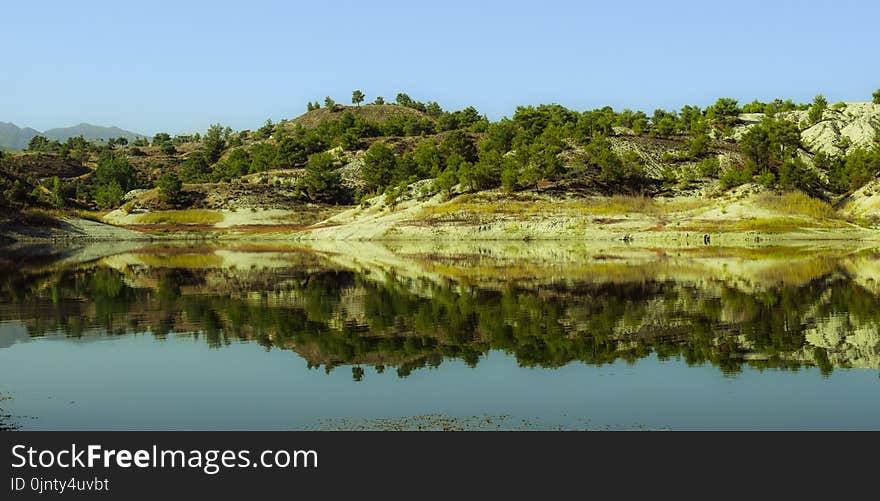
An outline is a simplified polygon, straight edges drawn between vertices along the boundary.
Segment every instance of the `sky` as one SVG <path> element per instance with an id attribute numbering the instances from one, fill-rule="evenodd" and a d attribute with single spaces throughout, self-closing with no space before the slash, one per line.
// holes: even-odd
<path id="1" fill-rule="evenodd" d="M 389 101 L 400 91 L 420 101 L 437 100 L 446 110 L 474 106 L 494 120 L 514 113 L 516 105 L 558 103 L 580 111 L 609 105 L 617 109 L 677 109 L 686 104 L 705 106 L 724 95 L 744 101 L 782 97 L 805 103 L 821 92 L 831 101 L 867 101 L 880 85 L 880 40 L 877 36 L 880 1 L 636 1 L 509 1 L 445 0 L 441 2 L 385 1 L 181 1 L 78 1 L 7 2 L 0 18 L 0 120 L 42 130 L 85 122 L 122 127 L 139 133 L 204 131 L 213 122 L 239 129 L 254 129 L 270 118 L 275 121 L 303 114 L 307 102 L 329 97 L 348 104 L 353 89 L 362 89 L 370 102 L 379 94 Z"/>

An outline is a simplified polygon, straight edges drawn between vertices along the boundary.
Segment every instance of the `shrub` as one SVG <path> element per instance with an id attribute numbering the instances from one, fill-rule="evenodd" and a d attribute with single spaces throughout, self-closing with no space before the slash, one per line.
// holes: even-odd
<path id="1" fill-rule="evenodd" d="M 748 162 L 744 165 L 740 166 L 731 166 L 724 171 L 719 178 L 720 184 L 723 189 L 727 189 L 742 185 L 752 180 L 754 169 L 752 162 Z"/>
<path id="2" fill-rule="evenodd" d="M 706 177 L 718 177 L 720 170 L 720 162 L 717 156 L 713 156 L 706 158 L 699 163 L 697 169 L 701 176 Z"/>
<path id="3" fill-rule="evenodd" d="M 760 184 L 766 187 L 770 187 L 774 185 L 776 181 L 776 175 L 771 171 L 767 169 L 763 169 L 761 173 L 757 177 L 756 181 Z"/>
<path id="4" fill-rule="evenodd" d="M 94 198 L 96 203 L 100 208 L 105 209 L 111 208 L 119 205 L 125 193 L 119 183 L 114 180 L 106 184 L 98 185 L 95 191 Z"/>
<path id="5" fill-rule="evenodd" d="M 706 134 L 698 134 L 688 143 L 688 155 L 692 158 L 700 158 L 704 156 L 708 153 L 709 139 Z"/>

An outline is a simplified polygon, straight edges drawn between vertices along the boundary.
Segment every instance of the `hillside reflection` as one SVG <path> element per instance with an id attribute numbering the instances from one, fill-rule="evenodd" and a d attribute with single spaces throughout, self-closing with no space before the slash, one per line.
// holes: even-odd
<path id="1" fill-rule="evenodd" d="M 605 251 L 580 254 L 508 256 L 478 251 L 468 253 L 390 252 L 381 255 L 357 250 L 238 248 L 150 248 L 78 264 L 7 265 L 0 274 L 0 320 L 23 323 L 29 335 L 106 336 L 140 333 L 161 339 L 172 335 L 202 338 L 208 347 L 217 348 L 242 340 L 296 352 L 313 367 L 329 371 L 339 366 L 351 366 L 354 379 L 363 377 L 363 366 L 394 369 L 401 378 L 420 368 L 440 366 L 445 359 L 455 358 L 475 367 L 491 349 L 511 353 L 521 366 L 558 367 L 573 363 L 601 365 L 620 360 L 634 363 L 652 353 L 661 359 L 678 358 L 692 365 L 711 364 L 725 373 L 736 374 L 745 366 L 791 370 L 815 365 L 826 375 L 839 367 L 880 368 L 880 297 L 873 272 L 880 269 L 880 255 L 873 251 L 846 254 L 772 250 L 713 250 L 696 253 Z"/>

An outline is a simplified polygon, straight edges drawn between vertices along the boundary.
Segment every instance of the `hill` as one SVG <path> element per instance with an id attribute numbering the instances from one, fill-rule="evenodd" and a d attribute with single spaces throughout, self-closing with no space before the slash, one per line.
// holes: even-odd
<path id="1" fill-rule="evenodd" d="M 139 137 L 149 137 L 145 135 L 133 132 L 116 127 L 106 127 L 83 123 L 69 127 L 48 129 L 45 133 L 29 127 L 20 128 L 15 124 L 7 122 L 0 122 L 0 149 L 15 151 L 26 149 L 30 140 L 35 136 L 42 135 L 52 140 L 65 141 L 69 138 L 82 135 L 85 139 L 93 141 L 104 141 L 108 138 L 114 138 L 123 137 L 131 141 Z"/>
<path id="2" fill-rule="evenodd" d="M 48 138 L 60 141 L 65 141 L 71 137 L 82 136 L 88 140 L 105 140 L 109 138 L 114 138 L 123 137 L 131 141 L 140 137 L 148 137 L 148 136 L 126 130 L 113 126 L 109 127 L 92 125 L 87 123 L 82 123 L 69 127 L 49 129 L 41 134 Z"/>
<path id="3" fill-rule="evenodd" d="M 21 150 L 27 147 L 29 141 L 35 136 L 41 134 L 37 130 L 30 128 L 19 128 L 16 124 L 5 122 L 0 122 L 0 149 L 11 150 Z"/>
<path id="4" fill-rule="evenodd" d="M 880 103 L 838 103 L 830 105 L 819 97 L 811 105 L 779 100 L 742 106 L 726 97 L 705 109 L 687 105 L 679 111 L 655 110 L 653 115 L 608 107 L 577 112 L 556 104 L 517 107 L 511 118 L 492 122 L 472 107 L 452 112 L 428 106 L 370 105 L 312 109 L 296 118 L 238 133 L 216 124 L 202 135 L 155 138 L 152 145 L 47 144 L 39 152 L 7 153 L 0 167 L 24 177 L 38 189 L 8 191 L 9 207 L 72 207 L 107 210 L 105 221 L 156 232 L 200 231 L 277 233 L 279 238 L 375 239 L 392 238 L 514 239 L 573 238 L 640 240 L 662 243 L 674 240 L 719 244 L 811 238 L 880 238 Z M 84 126 L 70 133 L 93 133 Z"/>
<path id="5" fill-rule="evenodd" d="M 357 117 L 361 117 L 371 124 L 381 124 L 392 118 L 409 118 L 421 120 L 431 120 L 430 116 L 418 110 L 404 106 L 368 104 L 359 107 L 355 106 L 344 106 L 338 105 L 332 110 L 321 108 L 310 111 L 288 122 L 292 126 L 301 125 L 306 128 L 314 128 L 325 122 L 340 119 L 346 111 Z"/>

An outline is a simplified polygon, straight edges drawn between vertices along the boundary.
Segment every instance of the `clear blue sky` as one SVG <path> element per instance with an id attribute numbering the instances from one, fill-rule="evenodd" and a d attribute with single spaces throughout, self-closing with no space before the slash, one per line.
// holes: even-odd
<path id="1" fill-rule="evenodd" d="M 117 126 L 144 133 L 198 131 L 217 121 L 236 129 L 255 128 L 265 120 L 296 116 L 304 111 L 305 103 L 329 95 L 347 104 L 353 89 L 363 89 L 369 101 L 379 94 L 390 100 L 401 90 L 418 100 L 436 100 L 448 110 L 473 105 L 494 119 L 512 114 L 516 105 L 555 102 L 580 110 L 608 105 L 646 110 L 708 104 L 721 95 L 745 100 L 788 97 L 805 102 L 821 91 L 830 101 L 867 100 L 880 83 L 880 1 L 680 1 L 644 2 L 631 0 L 496 2 L 445 0 L 441 2 L 352 1 L 294 2 L 252 0 L 197 2 L 74 1 L 10 2 L 4 5 L 0 27 L 3 67 L 0 73 L 0 120 L 42 129 L 84 122 Z"/>

